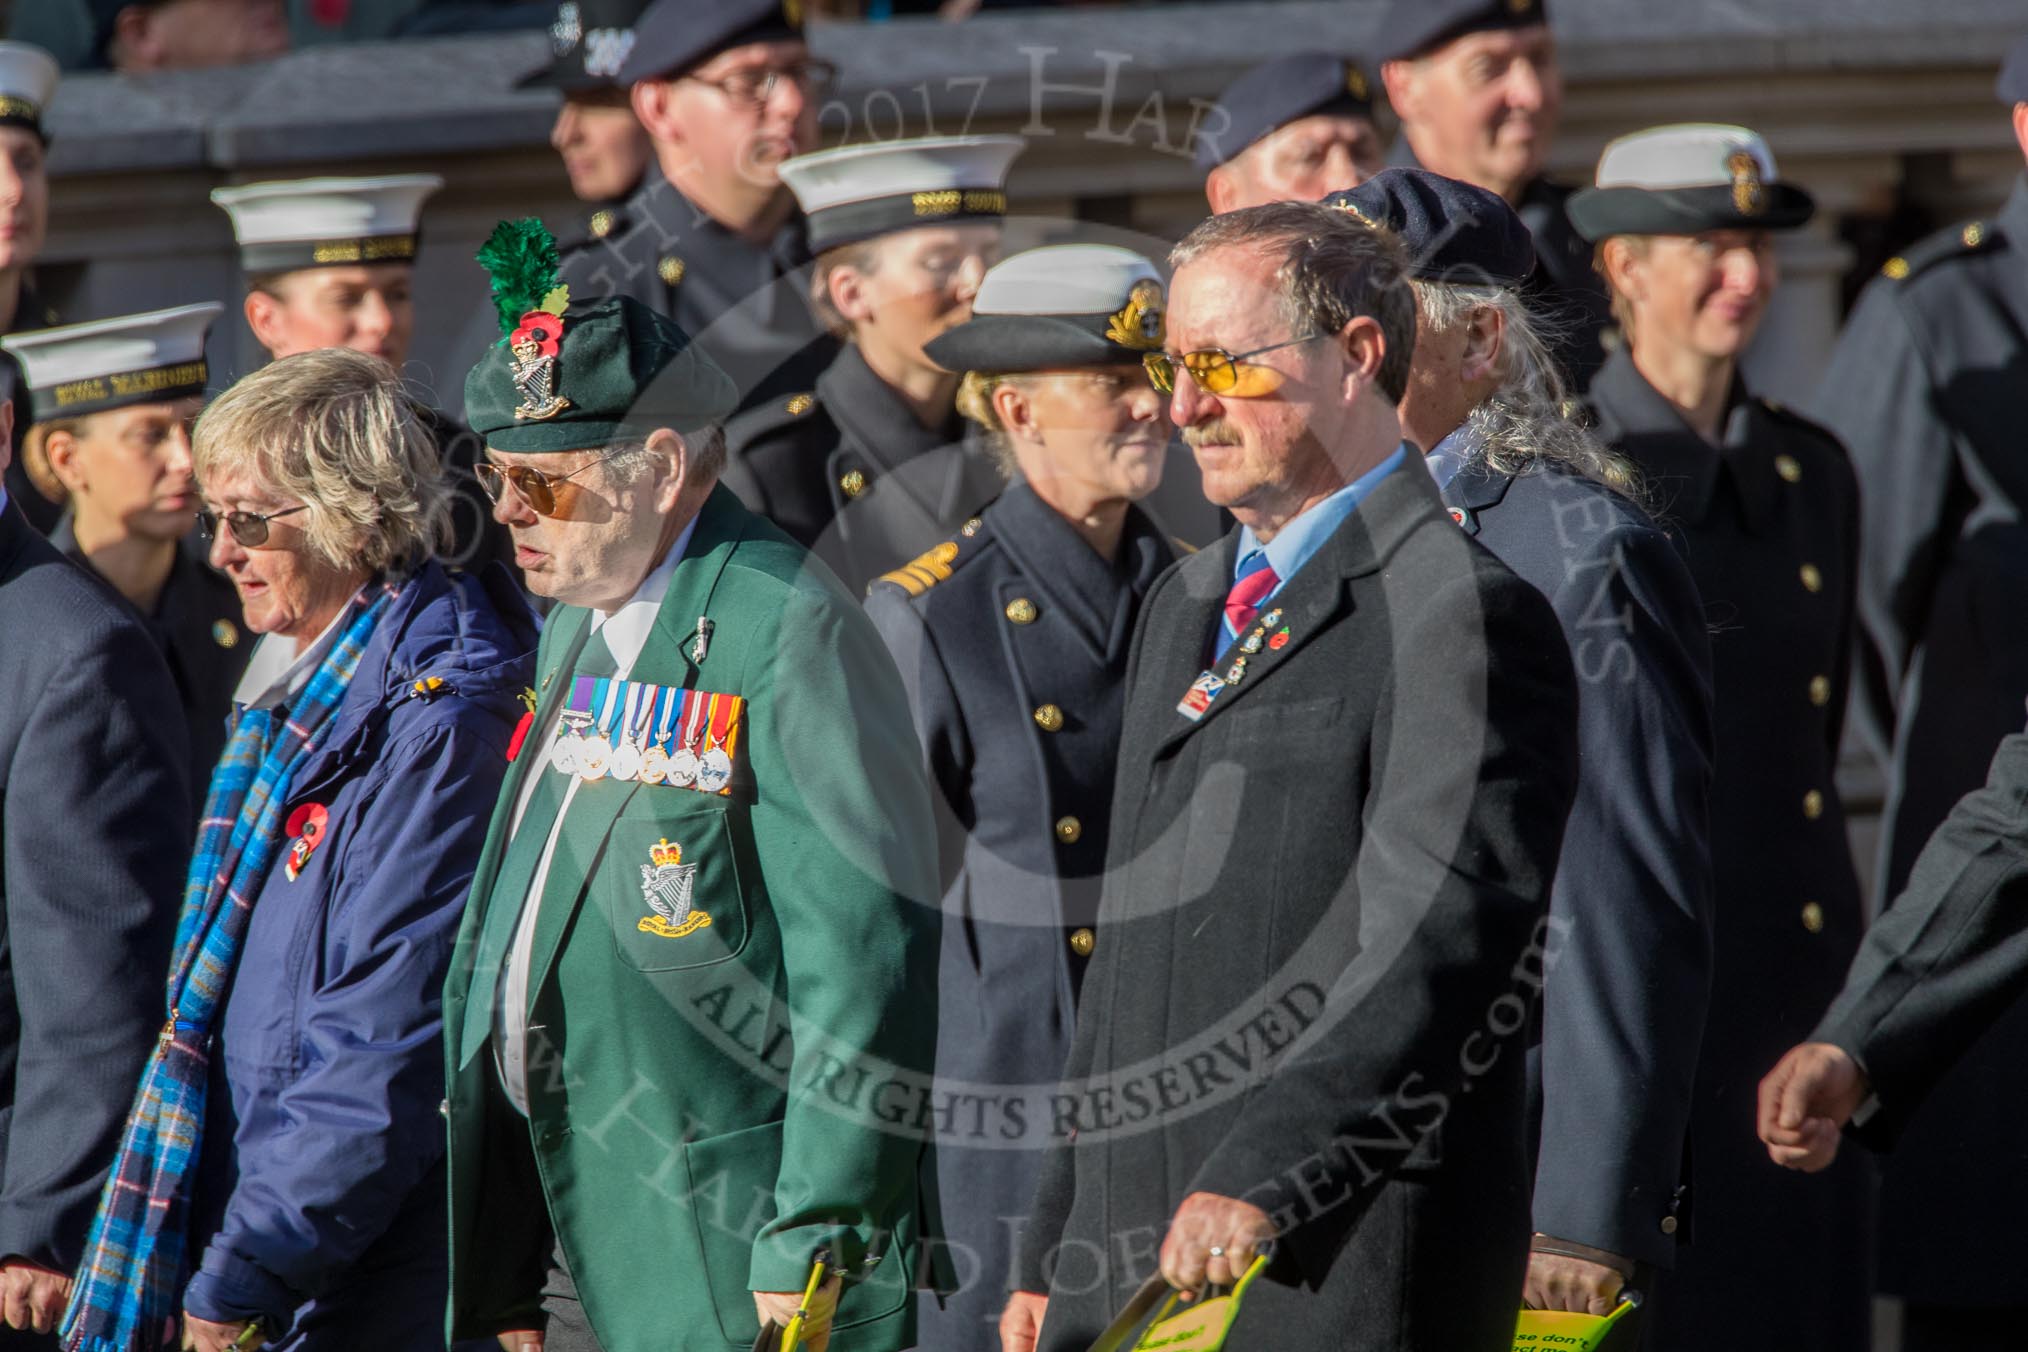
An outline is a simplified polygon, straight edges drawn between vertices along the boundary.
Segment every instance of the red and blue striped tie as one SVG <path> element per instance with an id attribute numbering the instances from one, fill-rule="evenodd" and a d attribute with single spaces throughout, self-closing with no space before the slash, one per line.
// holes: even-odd
<path id="1" fill-rule="evenodd" d="M 1281 580 L 1270 565 L 1265 550 L 1255 550 L 1241 566 L 1224 604 L 1222 626 L 1218 651 L 1220 660 L 1255 621 L 1265 600 L 1280 584 Z"/>

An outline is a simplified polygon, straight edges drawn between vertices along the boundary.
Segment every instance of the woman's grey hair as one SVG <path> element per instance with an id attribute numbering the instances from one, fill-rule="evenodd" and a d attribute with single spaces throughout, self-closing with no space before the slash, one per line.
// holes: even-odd
<path id="1" fill-rule="evenodd" d="M 1519 474 L 1538 464 L 1553 463 L 1599 483 L 1638 503 L 1643 498 L 1633 464 L 1613 453 L 1583 422 L 1550 346 L 1554 335 L 1548 324 L 1514 289 L 1491 285 L 1462 285 L 1416 280 L 1413 285 L 1423 324 L 1431 334 L 1445 334 L 1464 324 L 1480 309 L 1496 310 L 1502 320 L 1500 384 L 1492 396 L 1469 413 L 1465 426 L 1484 462 L 1500 473 Z"/>
<path id="2" fill-rule="evenodd" d="M 1416 333 L 1415 304 L 1406 285 L 1408 261 L 1400 241 L 1390 232 L 1374 228 L 1351 213 L 1311 203 L 1279 202 L 1213 216 L 1198 226 L 1170 252 L 1171 267 L 1178 269 L 1214 251 L 1242 247 L 1282 257 L 1276 273 L 1280 303 L 1294 338 L 1312 333 L 1337 334 L 1356 317 L 1370 317 L 1379 324 L 1386 349 L 1375 382 L 1388 401 L 1398 404 L 1406 391 Z"/>
<path id="3" fill-rule="evenodd" d="M 283 357 L 236 383 L 204 409 L 193 429 L 192 454 L 198 479 L 207 483 L 223 474 L 243 474 L 276 495 L 308 504 L 305 533 L 310 549 L 329 565 L 346 571 L 361 564 L 373 575 L 419 565 L 447 542 L 451 495 L 434 440 L 395 369 L 380 359 L 340 347 Z"/>

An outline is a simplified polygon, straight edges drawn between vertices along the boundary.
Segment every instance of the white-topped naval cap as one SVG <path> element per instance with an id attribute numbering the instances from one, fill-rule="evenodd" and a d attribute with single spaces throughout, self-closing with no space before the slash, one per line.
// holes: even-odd
<path id="1" fill-rule="evenodd" d="M 357 178 L 330 177 L 256 183 L 213 190 L 210 198 L 229 215 L 245 266 L 252 272 L 313 266 L 413 260 L 422 203 L 444 184 L 435 173 Z"/>
<path id="2" fill-rule="evenodd" d="M 1777 178 L 1775 159 L 1761 135 L 1746 127 L 1728 124 L 1702 123 L 1656 127 L 1616 138 L 1606 146 L 1597 168 L 1596 187 L 1636 187 L 1655 191 L 1729 185 L 1738 177 L 1736 156 L 1751 156 L 1760 181 L 1771 182 Z"/>
<path id="3" fill-rule="evenodd" d="M 133 404 L 163 402 L 202 392 L 209 377 L 203 353 L 210 327 L 225 307 L 216 301 L 7 335 L 0 342 L 18 361 L 32 402 L 34 421 L 77 416 Z"/>
<path id="4" fill-rule="evenodd" d="M 1123 247 L 1100 244 L 1067 244 L 1038 247 L 1003 260 L 985 274 L 973 302 L 973 314 L 1073 316 L 1104 314 L 1118 310 L 1141 282 L 1162 280 L 1159 272 L 1146 257 Z"/>
<path id="5" fill-rule="evenodd" d="M 60 79 L 60 66 L 51 54 L 31 44 L 15 41 L 0 41 L 0 122 L 11 122 L 39 127 L 42 116 L 53 96 Z"/>
<path id="6" fill-rule="evenodd" d="M 844 147 L 789 158 L 778 170 L 810 221 L 811 248 L 817 250 L 915 225 L 935 224 L 961 217 L 1002 217 L 1006 211 L 1005 183 L 1013 161 L 1027 147 L 1023 137 L 1007 135 L 918 138 Z"/>

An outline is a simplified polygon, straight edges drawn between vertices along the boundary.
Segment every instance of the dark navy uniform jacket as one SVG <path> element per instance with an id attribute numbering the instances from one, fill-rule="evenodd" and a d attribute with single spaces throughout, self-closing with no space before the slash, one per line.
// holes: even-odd
<path id="1" fill-rule="evenodd" d="M 1116 563 L 1106 561 L 1027 485 L 1017 482 L 948 542 L 947 578 L 928 582 L 912 569 L 875 583 L 865 605 L 898 662 L 937 795 L 944 910 L 936 1070 L 940 1097 L 954 1102 L 935 1151 L 942 1219 L 961 1289 L 941 1306 L 924 1299 L 920 1345 L 950 1352 L 998 1352 L 996 1321 L 1010 1287 L 1011 1240 L 1027 1215 L 1051 1121 L 1049 1105 L 1070 1047 L 1078 988 L 1091 952 L 1106 850 L 1129 645 L 1142 598 L 1175 553 L 1147 515 L 1130 508 Z"/>
<path id="2" fill-rule="evenodd" d="M 1579 685 L 1580 778 L 1550 901 L 1556 948 L 1543 993 L 1544 1035 L 1531 1057 L 1532 1115 L 1539 1135 L 1533 1215 L 1535 1230 L 1659 1266 L 1673 1265 L 1680 1223 L 1678 1191 L 1712 967 L 1712 886 L 1707 809 L 1712 770 L 1711 651 L 1698 594 L 1685 563 L 1659 528 L 1619 493 L 1559 467 L 1537 466 L 1516 477 L 1473 458 L 1448 483 L 1443 494 L 1460 526 L 1551 601 L 1571 648 Z"/>
<path id="3" fill-rule="evenodd" d="M 624 203 L 592 214 L 589 230 L 562 243 L 562 278 L 580 301 L 603 296 L 626 295 L 677 321 L 735 381 L 745 407 L 805 393 L 839 348 L 818 323 L 806 298 L 809 256 L 802 215 L 793 215 L 765 247 L 752 244 L 694 206 L 651 163 L 639 186 Z"/>
<path id="4" fill-rule="evenodd" d="M 1997 218 L 1953 226 L 1892 261 L 1861 297 L 1824 379 L 1815 408 L 1850 448 L 1862 489 L 1864 551 L 1858 585 L 1862 636 L 1857 705 L 1862 727 L 1890 762 L 1878 897 L 1893 898 L 1907 881 L 1917 854 L 1960 797 L 1982 784 L 1994 747 L 2020 727 L 2028 677 L 2028 454 L 2024 454 L 2023 399 L 2028 390 L 2028 175 L 2023 176 Z M 2028 1002 L 2018 1002 L 1957 1073 L 1945 1078 L 1901 1132 L 1903 1144 L 1884 1162 L 1880 1273 L 1884 1290 L 1928 1303 L 1962 1305 L 2028 1304 L 2028 1271 L 2009 1257 L 2017 1238 L 2012 1219 L 2028 1209 L 2028 1169 L 2022 1169 L 2021 1121 L 2028 1120 L 2028 1080 L 2016 1073 L 2028 1026 Z"/>
<path id="5" fill-rule="evenodd" d="M 1003 480 L 972 426 L 955 411 L 938 428 L 925 428 L 899 395 L 867 365 L 856 346 L 848 345 L 808 391 L 737 416 L 727 425 L 728 463 L 722 479 L 751 510 L 765 516 L 824 561 L 857 597 L 870 582 L 946 537 L 1000 491 Z"/>
<path id="6" fill-rule="evenodd" d="M 1653 1347 L 1864 1347 L 1870 1325 L 1870 1233 L 1867 1164 L 1849 1152 L 1828 1175 L 1805 1176 L 1771 1167 L 1753 1129 L 1758 1081 L 1789 1047 L 1804 1039 L 1842 984 L 1864 922 L 1834 777 L 1852 642 L 1858 506 L 1854 477 L 1841 445 L 1820 426 L 1736 389 L 1717 447 L 1695 434 L 1622 350 L 1609 357 L 1590 390 L 1601 436 L 1640 471 L 1657 516 L 1687 557 L 1712 637 L 1716 760 L 1711 796 L 1711 847 L 1716 891 L 1714 980 L 1691 1126 L 1694 1232 L 1648 1324 Z"/>
<path id="7" fill-rule="evenodd" d="M 191 813 L 185 824 L 193 839 L 211 774 L 224 747 L 233 693 L 249 658 L 256 635 L 244 631 L 241 605 L 232 582 L 179 547 L 168 577 L 152 614 L 139 617 L 168 664 L 178 696 L 191 750 L 190 777 Z M 100 578 L 75 540 L 69 515 L 64 516 L 51 538 L 52 543 L 103 585 L 107 593 L 126 605 L 125 599 Z"/>
<path id="8" fill-rule="evenodd" d="M 26 433 L 32 422 L 25 400 L 18 397 L 18 392 L 25 390 L 25 382 L 20 377 L 19 364 L 11 353 L 0 350 L 0 363 L 14 379 L 3 387 L 17 392 L 13 438 L 13 457 L 5 470 L 4 483 L 9 499 L 28 522 L 44 535 L 53 530 L 62 513 L 62 506 L 45 499 L 28 478 L 22 453 Z M 34 287 L 32 278 L 23 281 L 11 333 L 27 332 L 58 324 L 59 316 L 43 300 Z"/>

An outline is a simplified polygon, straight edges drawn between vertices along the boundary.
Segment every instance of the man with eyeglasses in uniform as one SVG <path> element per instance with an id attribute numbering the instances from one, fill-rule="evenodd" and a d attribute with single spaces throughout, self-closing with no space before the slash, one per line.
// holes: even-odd
<path id="1" fill-rule="evenodd" d="M 630 88 L 633 107 L 653 150 L 641 183 L 625 201 L 609 209 L 607 228 L 565 246 L 562 277 L 579 299 L 625 295 L 678 322 L 734 381 L 743 407 L 808 391 L 839 349 L 811 311 L 799 273 L 811 260 L 802 216 L 778 172 L 781 161 L 817 148 L 820 98 L 835 72 L 810 56 L 802 37 L 800 4 L 792 0 L 658 0 L 633 25 L 626 59 L 614 78 Z"/>

